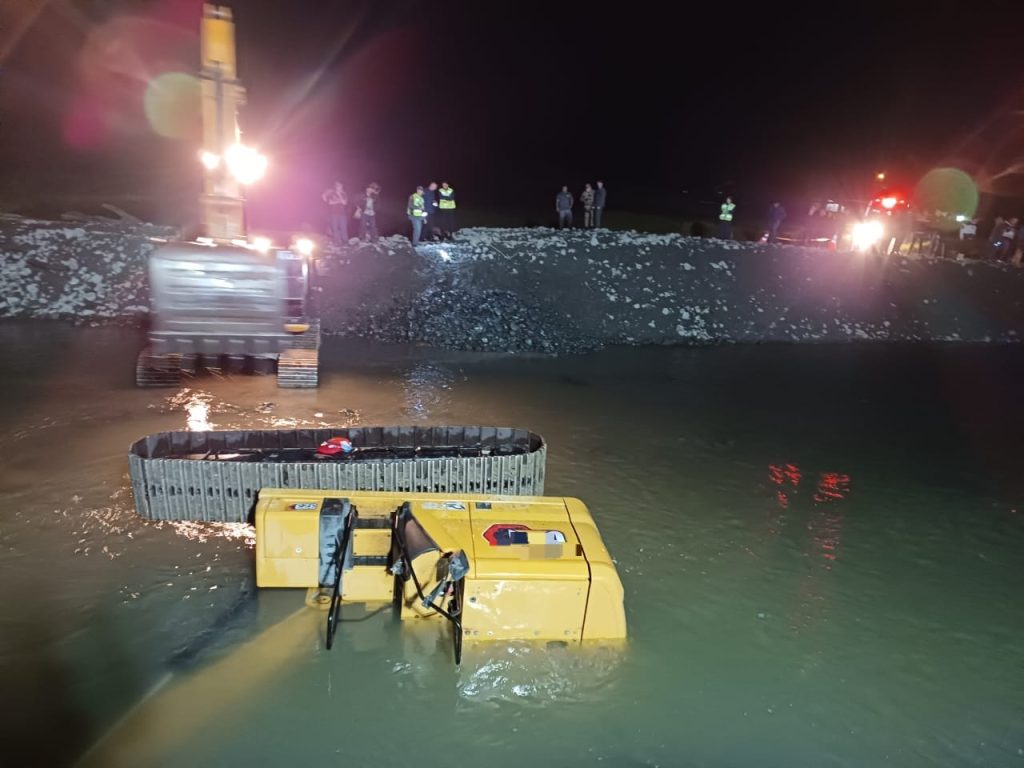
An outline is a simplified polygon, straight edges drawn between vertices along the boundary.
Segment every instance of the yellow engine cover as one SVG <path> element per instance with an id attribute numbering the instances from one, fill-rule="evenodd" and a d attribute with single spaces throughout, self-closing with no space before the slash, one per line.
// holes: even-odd
<path id="1" fill-rule="evenodd" d="M 382 493 L 351 491 L 305 491 L 266 488 L 260 492 L 256 512 L 258 586 L 313 587 L 317 586 L 319 511 L 324 498 L 344 497 L 356 508 L 359 518 L 388 516 L 408 502 L 411 514 L 438 548 L 415 558 L 413 563 L 425 593 L 437 584 L 429 581 L 439 553 L 463 550 L 470 564 L 465 580 L 462 626 L 466 639 L 579 641 L 623 639 L 626 635 L 623 586 L 588 509 L 580 500 L 574 498 Z M 437 617 L 423 610 L 411 581 L 406 581 L 402 603 L 402 618 Z M 380 555 L 381 543 L 374 540 L 374 554 Z M 343 584 L 351 571 L 344 571 Z"/>
<path id="2" fill-rule="evenodd" d="M 323 499 L 329 494 L 320 494 L 319 498 L 281 497 L 261 490 L 255 516 L 256 538 L 256 578 L 258 587 L 292 587 L 312 588 L 318 586 L 320 548 L 319 543 L 319 514 Z"/>

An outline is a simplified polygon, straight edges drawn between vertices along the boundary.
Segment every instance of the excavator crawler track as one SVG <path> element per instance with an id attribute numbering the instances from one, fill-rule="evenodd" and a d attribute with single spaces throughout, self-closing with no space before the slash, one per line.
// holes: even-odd
<path id="1" fill-rule="evenodd" d="M 291 341 L 291 347 L 295 349 L 317 350 L 320 346 L 321 340 L 320 320 L 312 320 L 308 330 L 300 334 L 296 334 Z"/>
<path id="2" fill-rule="evenodd" d="M 180 354 L 158 355 L 153 355 L 148 348 L 140 353 L 137 359 L 136 372 L 136 386 L 149 388 L 162 387 L 176 387 L 180 385 L 182 377 L 182 358 Z"/>
<path id="3" fill-rule="evenodd" d="M 400 425 L 376 427 L 331 427 L 318 429 L 161 432 L 144 437 L 132 444 L 128 461 L 137 512 L 148 519 L 235 522 L 247 522 L 261 487 L 339 489 L 431 493 L 482 493 L 524 496 L 544 495 L 546 444 L 541 436 L 525 430 L 502 427 Z M 329 457 L 317 455 L 318 445 L 339 434 L 348 436 L 356 451 L 348 456 Z M 360 518 L 359 529 L 390 528 L 390 518 Z"/>
<path id="4" fill-rule="evenodd" d="M 282 388 L 316 388 L 318 384 L 318 350 L 314 349 L 285 349 L 278 358 L 278 371 L 277 376 L 278 386 Z"/>

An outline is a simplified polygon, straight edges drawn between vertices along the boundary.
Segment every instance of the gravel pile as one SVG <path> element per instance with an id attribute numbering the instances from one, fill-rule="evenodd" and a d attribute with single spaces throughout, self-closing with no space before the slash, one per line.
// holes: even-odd
<path id="1" fill-rule="evenodd" d="M 570 324 L 606 344 L 700 344 L 770 342 L 923 341 L 1016 342 L 1024 335 L 1024 270 L 1000 264 L 844 253 L 820 249 L 633 232 L 536 229 L 466 229 L 450 243 L 420 247 L 421 255 L 454 284 L 505 290 L 559 313 L 568 312 Z"/>
<path id="2" fill-rule="evenodd" d="M 114 221 L 104 221 L 67 224 L 10 217 L 0 221 L 0 315 L 5 317 L 70 319 L 76 322 L 105 321 L 137 317 L 147 312 L 148 292 L 145 267 L 147 257 L 156 245 L 151 238 L 166 238 L 172 234 L 170 229 L 146 225 L 130 226 Z"/>
<path id="3" fill-rule="evenodd" d="M 901 258 L 884 259 L 798 247 L 760 245 L 672 235 L 541 229 L 463 229 L 452 242 L 424 244 L 415 249 L 401 236 L 326 251 L 317 278 L 323 331 L 390 342 L 420 342 L 443 348 L 510 353 L 564 354 L 588 351 L 606 344 L 701 344 L 773 342 L 918 341 L 1015 342 L 1024 336 L 1024 270 L 1003 265 Z M 78 322 L 136 321 L 147 311 L 146 259 L 160 239 L 172 235 L 167 229 L 119 222 L 53 223 L 0 217 L 0 317 L 73 319 Z"/>
<path id="4" fill-rule="evenodd" d="M 448 289 L 432 287 L 421 294 L 408 313 L 417 340 L 452 349 L 465 349 L 500 352 L 534 352 L 561 354 L 585 352 L 601 346 L 595 339 L 585 337 L 570 319 L 545 308 L 524 303 L 523 299 L 510 291 L 486 290 L 476 292 L 459 288 Z"/>

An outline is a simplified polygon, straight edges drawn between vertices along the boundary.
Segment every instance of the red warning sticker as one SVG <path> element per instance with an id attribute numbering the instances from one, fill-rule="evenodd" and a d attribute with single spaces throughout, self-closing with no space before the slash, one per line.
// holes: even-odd
<path id="1" fill-rule="evenodd" d="M 536 530 L 522 524 L 499 523 L 490 525 L 483 533 L 483 537 L 488 541 L 490 546 L 508 546 L 529 544 L 529 532 Z M 545 544 L 564 544 L 566 540 L 565 534 L 558 530 L 547 529 L 543 530 Z"/>

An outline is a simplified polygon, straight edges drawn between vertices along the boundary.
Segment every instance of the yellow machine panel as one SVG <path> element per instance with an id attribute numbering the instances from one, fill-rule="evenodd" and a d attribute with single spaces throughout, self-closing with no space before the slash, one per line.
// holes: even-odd
<path id="1" fill-rule="evenodd" d="M 497 640 L 537 640 L 575 642 L 582 641 L 588 594 L 588 586 L 586 580 L 570 581 L 539 579 L 516 580 L 477 579 L 467 578 L 466 591 L 466 603 L 463 609 L 462 625 L 465 636 L 470 639 Z"/>
<path id="2" fill-rule="evenodd" d="M 340 602 L 390 601 L 397 594 L 403 620 L 433 621 L 446 617 L 463 637 L 473 640 L 542 640 L 551 641 L 618 640 L 626 637 L 623 589 L 612 560 L 584 503 L 571 498 L 420 494 L 263 489 L 256 507 L 258 586 L 316 587 L 324 572 L 325 558 L 341 557 Z M 342 538 L 339 528 L 321 527 L 321 518 L 343 501 L 351 509 L 349 534 Z"/>
<path id="3" fill-rule="evenodd" d="M 234 80 L 237 76 L 234 31 L 234 25 L 230 8 L 211 4 L 204 4 L 201 31 L 201 47 L 202 65 L 204 69 L 217 68 L 226 80 Z"/>
<path id="4" fill-rule="evenodd" d="M 388 529 L 375 529 L 371 530 L 363 529 L 353 531 L 354 549 L 364 556 L 386 556 L 391 550 L 391 532 L 389 527 Z"/>
<path id="5" fill-rule="evenodd" d="M 470 512 L 470 504 L 467 500 L 423 494 L 405 496 L 413 517 L 425 527 L 433 540 L 442 551 L 458 549 L 466 550 L 468 555 L 472 558 L 473 539 Z"/>
<path id="6" fill-rule="evenodd" d="M 205 169 L 203 180 L 203 193 L 200 198 L 200 217 L 204 235 L 220 240 L 245 239 L 246 235 L 243 194 L 239 181 L 225 169 L 224 155 L 228 148 L 240 141 L 238 112 L 245 102 L 245 90 L 238 80 L 233 19 L 230 8 L 207 3 L 203 7 L 203 14 L 200 32 L 202 66 L 200 76 L 200 104 L 202 119 L 202 149 L 221 159 L 217 167 Z"/>
<path id="7" fill-rule="evenodd" d="M 394 591 L 394 576 L 384 568 L 372 568 L 356 567 L 344 573 L 341 596 L 344 603 L 374 603 L 389 602 L 393 599 Z"/>
<path id="8" fill-rule="evenodd" d="M 264 499 L 261 492 L 261 500 L 257 507 L 255 520 L 256 534 L 256 571 L 257 587 L 285 587 L 308 588 L 318 586 L 318 575 L 320 558 L 319 525 L 320 499 L 294 499 L 268 496 Z"/>
<path id="9" fill-rule="evenodd" d="M 624 638 L 627 632 L 624 609 L 624 590 L 611 556 L 602 540 L 592 517 L 583 502 L 578 499 L 566 498 L 565 503 L 573 526 L 587 559 L 590 572 L 590 588 L 587 611 L 583 633 L 583 640 L 610 640 Z"/>

